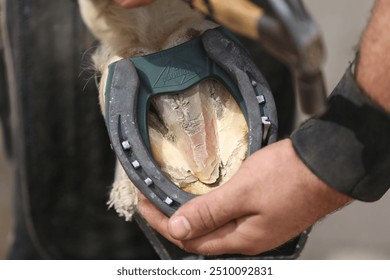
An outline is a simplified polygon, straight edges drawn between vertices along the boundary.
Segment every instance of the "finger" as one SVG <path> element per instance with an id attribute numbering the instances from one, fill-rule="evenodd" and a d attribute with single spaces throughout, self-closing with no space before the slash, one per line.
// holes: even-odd
<path id="1" fill-rule="evenodd" d="M 144 219 L 146 219 L 150 226 L 151 226 L 156 230 L 162 233 L 167 231 L 167 226 L 169 218 L 166 216 L 153 205 L 145 196 L 140 193 L 138 193 L 138 201 L 137 208 L 138 212 L 142 215 Z"/>
<path id="2" fill-rule="evenodd" d="M 242 239 L 243 235 L 239 232 L 246 229 L 240 229 L 240 223 L 235 220 L 228 223 L 209 234 L 191 240 L 181 241 L 173 238 L 167 228 L 168 218 L 163 214 L 148 200 L 145 197 L 141 196 L 137 207 L 140 214 L 148 221 L 149 225 L 161 234 L 162 236 L 181 249 L 191 253 L 203 255 L 238 254 L 248 254 L 248 255 L 259 252 L 258 250 L 254 252 L 254 242 L 249 238 Z"/>
<path id="3" fill-rule="evenodd" d="M 151 227 L 161 234 L 165 238 L 177 246 L 183 248 L 182 242 L 175 239 L 169 234 L 167 227 L 169 218 L 156 208 L 146 197 L 139 193 L 139 201 L 137 206 L 137 210 L 148 223 Z"/>
<path id="4" fill-rule="evenodd" d="M 168 231 L 173 238 L 180 240 L 186 240 L 198 237 L 208 233 L 216 229 L 230 221 L 245 215 L 249 214 L 253 211 L 248 202 L 248 191 L 246 191 L 252 184 L 251 176 L 245 174 L 247 169 L 240 169 L 238 177 L 234 176 L 231 180 L 221 187 L 207 194 L 198 197 L 188 202 L 184 205 L 173 215 L 168 224 Z"/>
<path id="5" fill-rule="evenodd" d="M 122 7 L 127 9 L 139 7 L 147 5 L 155 1 L 153 0 L 113 0 Z"/>
<path id="6" fill-rule="evenodd" d="M 251 255 L 255 255 L 271 249 L 279 245 L 279 243 L 269 242 L 260 240 L 262 235 L 259 229 L 255 229 L 252 223 L 251 219 L 256 219 L 255 216 L 247 216 L 238 220 L 234 220 L 224 225 L 211 233 L 202 236 L 194 239 L 182 241 L 182 248 L 187 251 L 197 254 L 210 256 L 211 255 L 236 254 Z M 248 232 L 256 233 L 254 234 L 248 234 Z"/>
<path id="7" fill-rule="evenodd" d="M 183 241 L 183 247 L 186 251 L 197 254 L 209 256 L 227 254 L 232 254 L 241 253 L 245 250 L 242 248 L 243 244 L 236 238 L 236 234 L 237 226 L 236 221 L 232 221 L 228 223 L 210 233 L 194 239 L 188 240 Z"/>

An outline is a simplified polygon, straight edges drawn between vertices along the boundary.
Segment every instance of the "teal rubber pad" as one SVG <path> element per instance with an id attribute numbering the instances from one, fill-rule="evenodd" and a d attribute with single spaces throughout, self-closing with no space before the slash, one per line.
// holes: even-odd
<path id="1" fill-rule="evenodd" d="M 240 91 L 235 83 L 223 69 L 207 56 L 200 37 L 198 37 L 175 47 L 152 54 L 139 57 L 134 57 L 130 59 L 136 69 L 140 83 L 137 104 L 137 114 L 138 126 L 145 144 L 150 152 L 150 145 L 148 131 L 148 112 L 152 98 L 157 95 L 168 94 L 178 94 L 206 79 L 214 78 L 223 84 L 230 92 L 236 101 L 246 118 L 247 110 Z M 107 82 L 106 95 L 106 112 L 108 117 L 108 107 L 110 95 L 110 87 L 112 78 L 114 71 L 114 64 L 109 66 L 109 74 Z M 217 28 L 226 36 L 237 44 L 240 44 L 229 32 L 221 28 Z"/>

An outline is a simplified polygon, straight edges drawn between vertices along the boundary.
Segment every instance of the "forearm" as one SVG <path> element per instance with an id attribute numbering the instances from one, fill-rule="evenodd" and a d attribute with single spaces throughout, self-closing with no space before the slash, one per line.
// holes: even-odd
<path id="1" fill-rule="evenodd" d="M 390 57 L 388 54 L 390 47 L 390 1 L 386 0 L 377 0 L 374 8 L 372 17 L 363 35 L 360 47 L 360 58 L 357 67 L 356 77 L 359 84 L 364 91 L 376 102 L 389 112 L 390 112 L 390 81 L 389 77 L 390 69 Z"/>

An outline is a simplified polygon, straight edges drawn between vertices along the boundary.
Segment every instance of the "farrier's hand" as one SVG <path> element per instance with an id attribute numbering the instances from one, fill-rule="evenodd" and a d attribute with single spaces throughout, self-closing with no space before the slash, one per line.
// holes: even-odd
<path id="1" fill-rule="evenodd" d="M 289 140 L 284 140 L 263 149 L 248 158 L 235 176 L 227 183 L 211 193 L 198 197 L 190 201 L 182 207 L 169 219 L 160 212 L 144 197 L 139 202 L 138 209 L 150 224 L 165 237 L 186 251 L 204 255 L 213 255 L 229 253 L 237 253 L 251 255 L 260 253 L 274 248 L 293 238 L 324 216 L 349 202 L 350 198 L 331 189 L 310 172 L 296 155 Z"/>
<path id="2" fill-rule="evenodd" d="M 114 0 L 115 2 L 124 8 L 128 9 L 133 8 L 144 6 L 152 3 L 155 0 Z"/>

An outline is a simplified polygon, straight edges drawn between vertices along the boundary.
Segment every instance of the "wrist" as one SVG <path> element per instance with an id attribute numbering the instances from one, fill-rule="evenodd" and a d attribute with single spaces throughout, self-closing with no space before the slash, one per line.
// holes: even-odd
<path id="1" fill-rule="evenodd" d="M 317 220 L 320 218 L 340 208 L 354 199 L 334 189 L 327 184 L 308 168 L 306 164 L 299 158 L 293 146 L 292 142 L 289 138 L 284 144 L 287 157 L 285 160 L 288 164 L 287 169 L 297 173 L 297 183 L 295 185 L 297 191 L 301 191 L 311 205 Z"/>

